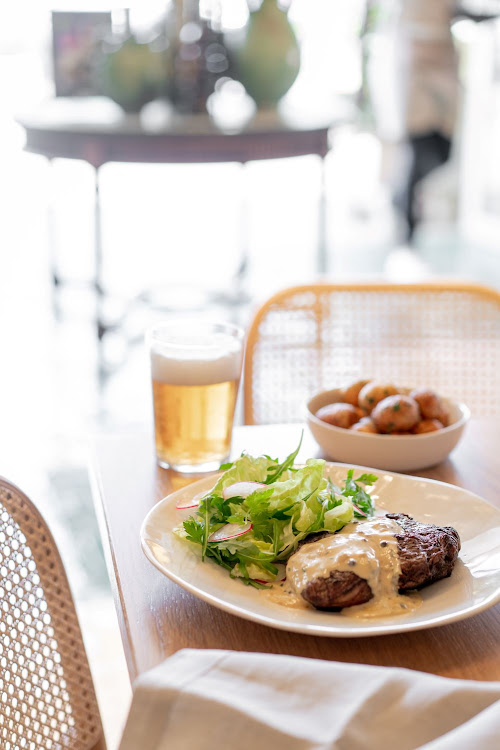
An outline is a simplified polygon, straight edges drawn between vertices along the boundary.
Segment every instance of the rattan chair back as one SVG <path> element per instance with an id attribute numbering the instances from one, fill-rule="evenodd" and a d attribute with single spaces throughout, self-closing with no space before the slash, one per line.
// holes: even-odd
<path id="1" fill-rule="evenodd" d="M 377 283 L 365 284 L 331 284 L 325 283 L 289 288 L 275 294 L 258 311 L 248 332 L 244 378 L 244 419 L 247 424 L 258 424 L 303 421 L 306 415 L 306 402 L 315 393 L 367 378 L 381 380 L 403 386 L 428 386 L 447 396 L 465 402 L 476 416 L 500 414 L 500 294 L 493 289 L 479 285 L 452 283 L 405 285 Z"/>
<path id="2" fill-rule="evenodd" d="M 0 477 L 0 748 L 7 750 L 105 750 L 100 717 L 92 680 L 72 597 L 62 562 L 51 534 L 45 522 L 33 504 L 17 487 Z"/>

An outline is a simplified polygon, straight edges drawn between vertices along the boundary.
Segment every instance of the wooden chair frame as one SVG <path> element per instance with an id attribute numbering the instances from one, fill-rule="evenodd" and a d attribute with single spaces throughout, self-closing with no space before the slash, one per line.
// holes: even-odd
<path id="1" fill-rule="evenodd" d="M 463 298 L 487 305 L 494 310 L 494 315 L 498 314 L 498 339 L 500 343 L 500 293 L 494 289 L 479 284 L 448 281 L 437 281 L 414 284 L 397 284 L 372 282 L 368 283 L 319 283 L 296 286 L 281 290 L 265 301 L 256 313 L 247 334 L 244 374 L 244 423 L 249 424 L 257 424 L 261 421 L 256 417 L 254 400 L 255 388 L 254 380 L 255 376 L 254 361 L 255 353 L 261 341 L 261 327 L 271 312 L 286 309 L 289 304 L 291 310 L 300 308 L 293 308 L 293 299 L 312 292 L 315 301 L 308 307 L 308 311 L 316 323 L 320 323 L 324 312 L 319 298 L 327 294 L 343 294 L 351 292 L 368 296 L 377 294 L 394 295 L 408 294 L 426 299 L 437 298 L 442 295 L 462 295 Z M 323 343 L 318 340 L 317 347 L 324 347 Z M 345 384 L 329 383 L 328 387 Z M 388 373 L 384 376 L 390 379 L 392 374 Z M 371 372 L 365 375 L 371 377 Z"/>
<path id="2" fill-rule="evenodd" d="M 42 516 L 26 495 L 9 481 L 0 477 L 0 747 L 18 750 L 106 750 L 105 742 L 92 679 L 73 600 L 62 561 L 53 538 Z"/>

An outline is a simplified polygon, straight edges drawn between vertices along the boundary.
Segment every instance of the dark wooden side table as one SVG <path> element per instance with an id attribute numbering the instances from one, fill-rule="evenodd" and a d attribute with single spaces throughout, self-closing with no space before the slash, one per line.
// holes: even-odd
<path id="1" fill-rule="evenodd" d="M 330 123 L 323 123 L 312 126 L 288 122 L 277 114 L 257 115 L 241 129 L 229 132 L 216 126 L 208 115 L 183 116 L 172 113 L 161 126 L 150 127 L 140 116 L 117 113 L 113 108 L 97 107 L 95 115 L 90 101 L 87 109 L 84 102 L 51 100 L 36 112 L 17 118 L 26 133 L 25 150 L 45 156 L 51 161 L 56 158 L 83 159 L 95 168 L 95 206 L 94 273 L 92 284 L 96 298 L 96 331 L 99 342 L 108 329 L 103 313 L 105 291 L 102 273 L 103 263 L 103 248 L 101 232 L 100 167 L 109 162 L 161 163 L 192 163 L 235 162 L 244 165 L 250 161 L 310 155 L 317 155 L 322 163 L 316 267 L 320 274 L 327 270 L 324 160 L 329 148 L 328 138 Z M 57 269 L 54 241 L 52 239 L 52 274 L 55 306 L 57 311 L 57 289 L 63 281 Z M 248 248 L 243 240 L 237 281 L 242 281 L 248 264 Z"/>

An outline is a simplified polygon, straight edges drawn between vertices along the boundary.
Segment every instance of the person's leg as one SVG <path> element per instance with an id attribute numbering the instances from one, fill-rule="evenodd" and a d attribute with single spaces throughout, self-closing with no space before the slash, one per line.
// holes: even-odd
<path id="1" fill-rule="evenodd" d="M 420 217 L 415 198 L 417 186 L 425 177 L 435 169 L 443 165 L 448 160 L 451 148 L 451 140 L 439 132 L 435 131 L 422 135 L 410 137 L 410 144 L 412 152 L 412 162 L 408 176 L 407 191 L 406 216 L 408 224 L 408 239 L 411 240 Z"/>

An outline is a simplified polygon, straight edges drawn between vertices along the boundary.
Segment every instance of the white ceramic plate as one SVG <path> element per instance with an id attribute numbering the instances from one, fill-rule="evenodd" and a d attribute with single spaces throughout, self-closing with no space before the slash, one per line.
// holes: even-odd
<path id="1" fill-rule="evenodd" d="M 215 482 L 214 476 L 204 478 L 166 497 L 153 508 L 144 521 L 141 531 L 141 543 L 146 556 L 165 575 L 198 597 L 223 610 L 243 618 L 285 630 L 308 634 L 338 637 L 360 637 L 424 629 L 461 620 L 486 609 L 500 601 L 500 511 L 473 493 L 442 482 L 378 471 L 379 478 L 371 491 L 379 511 L 407 513 L 419 521 L 454 526 L 460 534 L 462 545 L 460 557 L 450 578 L 438 582 L 422 590 L 423 605 L 412 614 L 388 617 L 367 621 L 337 613 L 322 612 L 311 609 L 291 609 L 270 601 L 264 592 L 231 579 L 225 570 L 211 561 L 202 562 L 195 547 L 177 538 L 171 530 L 193 512 L 175 509 L 179 501 L 209 490 Z M 327 468 L 334 482 L 341 483 L 350 464 L 328 464 Z"/>

